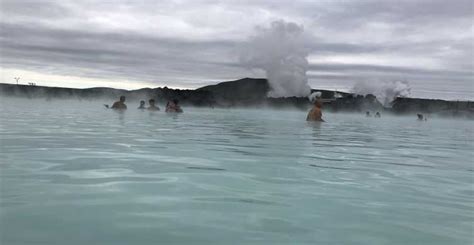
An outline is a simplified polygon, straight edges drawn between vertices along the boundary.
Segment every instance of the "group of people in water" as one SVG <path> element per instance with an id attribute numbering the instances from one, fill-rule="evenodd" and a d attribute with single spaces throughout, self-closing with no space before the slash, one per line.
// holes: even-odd
<path id="1" fill-rule="evenodd" d="M 183 111 L 181 108 L 177 99 L 176 99 L 169 101 L 166 105 L 166 107 L 165 112 L 176 113 L 182 113 Z M 155 104 L 155 99 L 151 99 L 148 101 L 149 105 L 147 108 L 145 105 L 145 101 L 140 101 L 140 105 L 139 105 L 138 109 L 144 110 L 155 111 L 160 111 L 160 108 L 156 105 Z M 126 110 L 127 108 L 125 101 L 126 100 L 125 96 L 120 96 L 119 101 L 114 102 L 112 106 L 109 108 L 116 110 Z M 106 105 L 105 105 L 107 109 L 110 106 Z"/>
<path id="2" fill-rule="evenodd" d="M 376 118 L 381 118 L 381 116 L 380 112 L 377 111 L 374 116 Z M 369 112 L 371 111 L 367 111 L 366 113 L 366 117 L 372 117 L 371 113 Z"/>
<path id="3" fill-rule="evenodd" d="M 323 102 L 321 97 L 317 97 L 313 103 L 313 107 L 309 112 L 305 121 L 322 122 L 326 122 L 322 118 L 322 106 Z M 183 111 L 179 105 L 179 101 L 176 99 L 167 102 L 165 112 L 176 113 L 182 113 Z M 159 111 L 160 109 L 155 103 L 155 99 L 150 99 L 148 108 L 145 105 L 145 101 L 141 100 L 138 109 L 144 110 L 155 111 Z M 123 110 L 127 109 L 125 102 L 126 99 L 125 96 L 120 96 L 119 101 L 114 102 L 111 109 L 119 110 Z M 422 121 L 426 121 L 427 117 L 421 114 L 417 114 L 418 120 Z M 376 112 L 374 116 L 376 118 L 381 118 L 380 112 Z M 372 117 L 370 111 L 366 111 L 366 117 Z M 110 106 L 105 105 L 107 109 Z"/>
<path id="4" fill-rule="evenodd" d="M 319 97 L 318 97 L 314 100 L 313 105 L 313 107 L 309 112 L 306 119 L 307 121 L 320 122 L 325 122 L 322 118 L 322 105 L 323 103 L 321 98 Z M 376 112 L 374 117 L 377 118 L 381 118 L 381 116 L 380 112 Z M 372 116 L 368 110 L 366 113 L 366 117 L 370 117 Z"/>
<path id="5" fill-rule="evenodd" d="M 306 121 L 319 122 L 325 122 L 322 118 L 322 106 L 323 102 L 321 98 L 322 97 L 316 97 L 316 98 L 313 103 L 313 107 L 309 112 L 307 116 Z M 417 114 L 418 120 L 421 121 L 427 121 L 427 117 L 425 115 L 421 114 Z M 374 115 L 375 118 L 381 118 L 381 113 L 377 111 Z M 372 117 L 372 115 L 370 111 L 366 111 L 366 117 Z"/>
<path id="6" fill-rule="evenodd" d="M 427 121 L 427 116 L 426 116 L 422 114 L 417 114 L 418 121 Z"/>

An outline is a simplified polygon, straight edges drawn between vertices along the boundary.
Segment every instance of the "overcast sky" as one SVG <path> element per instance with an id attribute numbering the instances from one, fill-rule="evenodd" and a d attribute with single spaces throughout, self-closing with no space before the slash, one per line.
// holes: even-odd
<path id="1" fill-rule="evenodd" d="M 74 87 L 93 87 L 104 86 L 129 89 L 164 86 L 179 88 L 196 88 L 204 85 L 247 77 L 264 77 L 264 72 L 255 69 L 251 70 L 239 64 L 239 47 L 254 34 L 256 26 L 268 26 L 273 20 L 284 20 L 300 24 L 313 38 L 308 59 L 310 67 L 307 73 L 310 85 L 314 88 L 349 90 L 355 82 L 365 81 L 376 83 L 395 80 L 407 80 L 412 85 L 412 97 L 423 97 L 457 99 L 474 99 L 473 62 L 474 37 L 473 18 L 473 2 L 469 0 L 387 1 L 352 0 L 340 1 L 309 0 L 305 1 L 254 1 L 250 0 L 222 1 L 115 1 L 59 0 L 53 1 L 27 0 L 0 0 L 0 52 L 1 82 L 14 83 L 14 77 L 21 77 L 20 83 L 35 82 L 39 85 Z"/>

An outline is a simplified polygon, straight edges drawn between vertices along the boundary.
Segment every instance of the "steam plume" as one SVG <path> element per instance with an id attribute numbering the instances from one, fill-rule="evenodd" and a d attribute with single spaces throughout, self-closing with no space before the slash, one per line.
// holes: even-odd
<path id="1" fill-rule="evenodd" d="M 393 81 L 391 82 L 379 83 L 360 82 L 356 83 L 353 87 L 351 91 L 352 93 L 364 95 L 368 94 L 372 94 L 376 96 L 379 101 L 385 106 L 389 106 L 390 102 L 391 102 L 397 97 L 408 97 L 411 93 L 411 87 L 407 81 Z"/>
<path id="2" fill-rule="evenodd" d="M 307 82 L 306 72 L 308 68 L 308 62 L 306 58 L 309 51 L 307 47 L 307 37 L 304 33 L 303 27 L 291 22 L 286 22 L 282 20 L 272 22 L 269 28 L 261 27 L 257 27 L 257 34 L 248 40 L 240 58 L 241 63 L 250 68 L 256 68 L 263 69 L 269 82 L 271 91 L 267 94 L 270 97 L 308 96 L 311 90 Z"/>
<path id="3" fill-rule="evenodd" d="M 318 91 L 311 93 L 308 97 L 308 98 L 310 102 L 314 102 L 316 99 L 321 97 L 322 95 L 323 94 L 319 91 Z"/>

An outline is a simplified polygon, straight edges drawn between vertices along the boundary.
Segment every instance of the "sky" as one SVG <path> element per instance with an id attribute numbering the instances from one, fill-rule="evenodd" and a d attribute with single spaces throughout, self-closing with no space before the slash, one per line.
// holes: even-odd
<path id="1" fill-rule="evenodd" d="M 256 0 L 198 1 L 107 0 L 103 1 L 71 0 L 0 0 L 0 83 L 16 83 L 14 77 L 20 77 L 20 83 L 34 82 L 38 85 L 82 88 L 93 87 L 109 87 L 129 89 L 148 87 L 197 88 L 205 85 L 248 77 L 265 77 L 264 71 L 239 64 L 239 55 L 241 48 L 256 32 L 257 28 L 267 26 L 274 21 L 282 20 L 299 24 L 311 38 L 307 74 L 310 87 L 348 91 L 359 82 L 376 84 L 400 80 L 410 82 L 412 97 L 474 100 L 473 52 L 474 46 L 473 2 L 469 0 L 395 0 L 391 1 L 353 0 L 331 1 L 327 0 L 261 1 Z"/>

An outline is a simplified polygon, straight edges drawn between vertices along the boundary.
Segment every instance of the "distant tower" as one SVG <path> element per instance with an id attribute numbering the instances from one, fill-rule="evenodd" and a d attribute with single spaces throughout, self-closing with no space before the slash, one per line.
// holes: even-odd
<path id="1" fill-rule="evenodd" d="M 18 84 L 19 79 L 20 81 L 20 77 L 16 77 L 14 79 L 16 80 L 17 86 Z"/>

